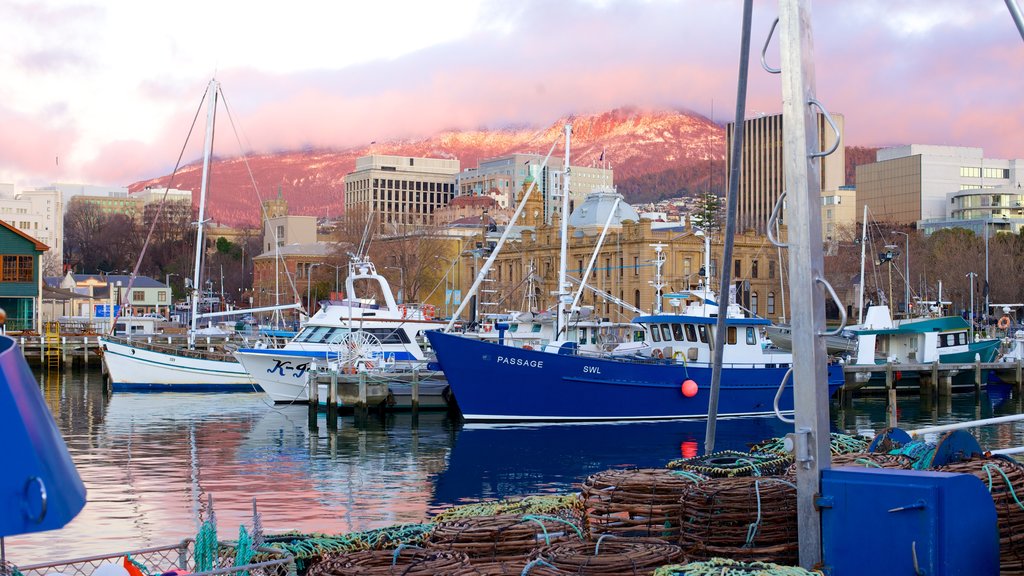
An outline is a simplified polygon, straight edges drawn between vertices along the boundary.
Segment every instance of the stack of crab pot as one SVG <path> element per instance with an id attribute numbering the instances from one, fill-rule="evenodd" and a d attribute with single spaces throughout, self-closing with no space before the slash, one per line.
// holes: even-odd
<path id="1" fill-rule="evenodd" d="M 602 535 L 659 538 L 675 544 L 679 536 L 680 498 L 687 489 L 705 479 L 700 475 L 676 472 L 665 469 L 644 469 L 622 470 L 613 469 L 594 474 L 586 479 L 581 488 L 591 534 L 596 538 Z"/>

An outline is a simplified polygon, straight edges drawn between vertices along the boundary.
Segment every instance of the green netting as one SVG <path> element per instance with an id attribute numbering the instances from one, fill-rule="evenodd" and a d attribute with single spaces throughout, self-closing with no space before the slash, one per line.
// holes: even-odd
<path id="1" fill-rule="evenodd" d="M 869 443 L 865 440 L 857 437 L 838 433 L 830 433 L 830 447 L 832 455 L 837 455 L 867 451 Z M 790 454 L 784 447 L 784 437 L 778 437 L 766 440 L 752 446 L 750 450 L 752 452 L 782 454 Z"/>
<path id="2" fill-rule="evenodd" d="M 820 571 L 811 571 L 798 567 L 782 566 L 777 564 L 762 562 L 744 562 L 720 558 L 714 558 L 706 561 L 694 562 L 682 565 L 670 565 L 661 567 L 654 571 L 653 576 L 805 576 L 822 575 Z"/>
<path id="3" fill-rule="evenodd" d="M 916 470 L 922 470 L 931 469 L 937 446 L 935 443 L 929 443 L 920 439 L 916 439 L 904 445 L 889 451 L 889 454 L 905 456 L 909 458 L 913 461 L 912 468 Z"/>
<path id="4" fill-rule="evenodd" d="M 310 561 L 323 556 L 366 550 L 383 550 L 396 548 L 402 545 L 421 545 L 425 540 L 434 526 L 433 524 L 400 524 L 377 529 L 334 535 L 318 533 L 301 533 L 295 532 L 266 536 L 264 545 L 291 553 L 295 558 L 300 571 L 307 567 Z"/>
<path id="5" fill-rule="evenodd" d="M 582 520 L 584 516 L 584 507 L 580 495 L 575 493 L 560 495 L 535 495 L 496 501 L 474 503 L 456 506 L 447 509 L 435 516 L 432 520 L 436 523 L 440 523 L 463 518 L 479 516 L 512 515 L 551 515 L 572 522 L 576 525 L 582 525 Z"/>
<path id="6" fill-rule="evenodd" d="M 792 461 L 792 457 L 787 454 L 773 453 L 749 453 L 727 450 L 691 458 L 671 460 L 667 465 L 668 469 L 683 470 L 700 474 L 710 478 L 717 478 L 747 476 L 767 476 L 781 474 L 787 469 Z"/>

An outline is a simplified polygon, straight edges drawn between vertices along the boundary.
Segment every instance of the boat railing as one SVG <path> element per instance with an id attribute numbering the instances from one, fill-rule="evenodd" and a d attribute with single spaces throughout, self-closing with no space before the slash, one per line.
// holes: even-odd
<path id="1" fill-rule="evenodd" d="M 227 338 L 216 344 L 211 341 L 208 347 L 189 348 L 185 346 L 130 338 L 107 336 L 106 340 L 139 349 L 191 358 L 233 362 L 237 361 L 229 348 L 233 347 Z M 211 346 L 219 346 L 214 348 Z"/>

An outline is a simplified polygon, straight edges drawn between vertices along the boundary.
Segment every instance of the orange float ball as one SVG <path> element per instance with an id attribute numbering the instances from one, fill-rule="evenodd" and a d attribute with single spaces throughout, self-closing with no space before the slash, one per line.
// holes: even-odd
<path id="1" fill-rule="evenodd" d="M 682 393 L 685 397 L 690 398 L 694 397 L 698 392 L 698 386 L 696 382 L 692 379 L 688 379 L 683 382 L 682 387 Z"/>
<path id="2" fill-rule="evenodd" d="M 4 324 L 6 321 L 7 315 L 4 309 L 0 308 L 0 324 Z"/>

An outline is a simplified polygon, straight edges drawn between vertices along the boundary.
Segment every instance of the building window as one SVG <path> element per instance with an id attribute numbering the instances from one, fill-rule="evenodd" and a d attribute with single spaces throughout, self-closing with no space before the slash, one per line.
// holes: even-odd
<path id="1" fill-rule="evenodd" d="M 634 269 L 634 275 L 637 276 L 639 275 L 639 257 L 635 256 L 634 257 L 634 261 L 633 265 Z"/>
<path id="2" fill-rule="evenodd" d="M 770 279 L 774 279 L 775 277 L 775 262 L 771 261 L 770 261 L 768 265 L 768 278 Z"/>
<path id="3" fill-rule="evenodd" d="M 738 279 L 741 275 L 741 261 L 737 259 L 737 260 L 734 261 L 734 277 Z"/>
<path id="4" fill-rule="evenodd" d="M 2 271 L 0 271 L 0 281 L 5 282 L 33 282 L 33 256 L 24 256 L 2 255 Z"/>
<path id="5" fill-rule="evenodd" d="M 145 295 L 144 291 L 140 290 L 132 290 L 132 298 L 133 302 L 141 302 L 145 300 Z"/>
<path id="6" fill-rule="evenodd" d="M 758 295 L 756 291 L 750 293 L 750 310 L 754 315 L 758 315 Z"/>
<path id="7" fill-rule="evenodd" d="M 767 315 L 771 316 L 775 314 L 775 294 L 773 291 L 768 293 L 767 298 Z"/>
<path id="8" fill-rule="evenodd" d="M 997 168 L 984 168 L 983 174 L 985 178 L 1009 179 L 1009 169 Z"/>
<path id="9" fill-rule="evenodd" d="M 758 278 L 758 262 L 757 260 L 753 260 L 751 266 L 751 278 L 755 279 Z"/>
<path id="10" fill-rule="evenodd" d="M 980 167 L 965 167 L 961 166 L 960 169 L 960 176 L 967 178 L 980 178 L 982 175 L 982 171 Z"/>
<path id="11" fill-rule="evenodd" d="M 162 290 L 157 292 L 157 301 L 160 302 L 167 302 L 167 291 Z"/>
<path id="12" fill-rule="evenodd" d="M 639 289 L 637 289 L 636 291 L 635 289 L 634 300 L 634 304 L 635 308 L 641 308 L 641 294 Z"/>

